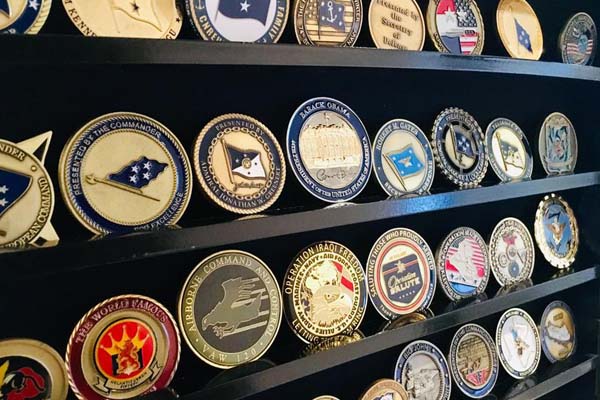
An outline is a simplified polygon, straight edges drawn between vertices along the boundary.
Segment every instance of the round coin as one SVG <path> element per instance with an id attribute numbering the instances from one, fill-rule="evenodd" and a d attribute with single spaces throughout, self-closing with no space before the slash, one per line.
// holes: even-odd
<path id="1" fill-rule="evenodd" d="M 339 400 L 338 398 L 330 395 L 323 395 L 315 398 L 312 400 Z"/>
<path id="2" fill-rule="evenodd" d="M 251 117 L 239 114 L 226 114 L 212 120 L 204 127 L 196 140 L 193 152 L 193 162 L 197 177 L 206 194 L 217 204 L 227 210 L 242 214 L 258 213 L 268 208 L 277 200 L 283 189 L 286 171 L 283 153 L 275 137 L 266 126 Z"/>
<path id="3" fill-rule="evenodd" d="M 0 3 L 0 34 L 4 33 L 13 34 L 37 34 L 41 29 L 46 21 L 50 11 L 52 0 L 2 0 Z"/>
<path id="4" fill-rule="evenodd" d="M 380 379 L 372 384 L 363 394 L 360 398 L 360 400 L 409 400 L 409 395 L 401 384 L 391 379 Z"/>
<path id="5" fill-rule="evenodd" d="M 294 25 L 296 37 L 299 43 L 303 45 L 314 46 L 353 46 L 358 38 L 360 31 L 363 17 L 362 4 L 361 0 L 296 0 L 294 8 Z"/>
<path id="6" fill-rule="evenodd" d="M 91 309 L 77 324 L 69 340 L 65 359 L 71 387 L 78 398 L 84 400 L 127 399 L 167 387 L 175 373 L 179 359 L 180 351 L 179 333 L 175 322 L 167 309 L 153 299 L 138 295 L 124 295 L 108 299 Z"/>
<path id="7" fill-rule="evenodd" d="M 327 351 L 336 348 L 342 347 L 347 345 L 361 340 L 365 338 L 364 334 L 357 330 L 348 335 L 344 334 L 338 335 L 324 339 L 320 341 L 308 344 L 303 351 L 302 354 L 304 356 L 312 355 L 323 351 Z"/>
<path id="8" fill-rule="evenodd" d="M 591 65 L 593 63 L 597 47 L 597 33 L 596 26 L 591 16 L 583 12 L 579 12 L 570 18 L 561 32 L 559 39 L 559 48 L 561 52 L 563 62 L 569 64 Z"/>
<path id="9" fill-rule="evenodd" d="M 27 399 L 38 400 L 66 400 L 68 392 L 68 380 L 63 360 L 53 348 L 39 341 L 30 339 L 7 339 L 0 341 L 0 393 L 2 399 L 13 400 Z"/>
<path id="10" fill-rule="evenodd" d="M 427 11 L 427 22 L 429 35 L 431 39 L 438 51 L 447 53 L 468 55 L 473 54 L 480 55 L 484 45 L 484 26 L 481 13 L 475 1 L 473 0 L 429 0 Z"/>
<path id="11" fill-rule="evenodd" d="M 308 246 L 298 253 L 289 266 L 284 279 L 283 290 L 285 299 L 284 308 L 289 325 L 299 338 L 308 343 L 341 334 L 351 335 L 359 326 L 365 314 L 367 298 L 364 273 L 359 259 L 347 248 L 341 244 L 329 241 L 322 241 Z"/>
<path id="12" fill-rule="evenodd" d="M 409 50 L 418 51 L 422 50 L 425 39 L 425 26 L 423 16 L 420 8 L 415 0 L 376 0 L 370 2 L 368 18 L 371 36 L 377 48 Z"/>
<path id="13" fill-rule="evenodd" d="M 576 338 L 574 318 L 570 307 L 565 303 L 561 301 L 553 301 L 546 307 L 542 317 L 540 325 L 542 349 L 550 362 L 562 361 L 567 359 L 575 352 L 576 346 Z"/>
<path id="14" fill-rule="evenodd" d="M 304 188 L 317 198 L 331 203 L 349 201 L 358 195 L 364 188 L 368 182 L 372 166 L 369 136 L 360 119 L 347 105 L 330 98 L 321 97 L 308 100 L 297 109 L 290 120 L 287 133 L 287 154 L 292 170 Z"/>
<path id="15" fill-rule="evenodd" d="M 395 119 L 384 124 L 377 134 L 373 144 L 373 161 L 375 174 L 382 188 L 391 196 L 399 196 L 409 193 L 416 193 L 420 194 L 430 190 L 434 177 L 435 169 L 431 147 L 426 136 L 418 126 L 407 120 Z"/>
<path id="16" fill-rule="evenodd" d="M 497 118 L 488 125 L 486 132 L 486 147 L 488 154 L 491 167 L 502 182 L 510 182 L 520 180 L 530 179 L 532 174 L 533 162 L 532 153 L 527 138 L 521 129 L 511 120 L 504 118 Z"/>
<path id="17" fill-rule="evenodd" d="M 184 212 L 191 196 L 191 167 L 184 149 L 174 134 L 159 122 L 141 114 L 129 113 L 113 113 L 99 117 L 82 127 L 69 141 L 62 152 L 59 167 L 59 181 L 63 198 L 76 218 L 88 229 L 97 234 L 152 229 L 176 223 Z"/>
<path id="18" fill-rule="evenodd" d="M 537 60 L 541 57 L 543 50 L 543 36 L 541 27 L 537 17 L 531 6 L 524 0 L 500 0 L 496 14 L 496 21 L 499 35 L 504 46 L 511 57 L 524 59 Z"/>
<path id="19" fill-rule="evenodd" d="M 269 348 L 275 339 L 281 323 L 282 313 L 282 298 L 276 278 L 264 262 L 252 254 L 236 250 L 226 250 L 211 255 L 200 262 L 187 278 L 179 297 L 178 314 L 182 335 L 192 351 L 201 359 L 210 365 L 220 368 L 230 368 L 259 359 Z"/>
<path id="20" fill-rule="evenodd" d="M 412 313 L 430 305 L 435 291 L 436 283 L 435 262 L 433 254 L 424 239 L 414 231 L 404 228 L 397 228 L 388 231 L 379 237 L 371 249 L 367 263 L 367 284 L 370 298 L 377 311 L 386 319 L 394 319 L 398 316 Z"/>
<path id="21" fill-rule="evenodd" d="M 540 130 L 539 139 L 539 152 L 543 167 L 549 175 L 573 173 L 576 165 L 578 153 L 578 144 L 575 130 L 570 120 L 564 114 L 557 112 L 553 112 L 544 121 Z"/>
<path id="22" fill-rule="evenodd" d="M 507 373 L 513 377 L 519 379 L 523 379 L 535 372 L 539 363 L 541 356 L 541 343 L 538 330 L 533 320 L 523 309 L 513 308 L 506 311 L 501 317 L 498 323 L 496 333 L 496 344 L 498 355 L 503 366 Z"/>
<path id="23" fill-rule="evenodd" d="M 545 197 L 540 203 L 537 210 L 534 228 L 534 235 L 539 248 L 546 259 L 550 264 L 558 268 L 567 268 L 574 262 L 579 244 L 579 232 L 577 222 L 574 213 L 566 201 L 559 196 L 552 194 Z"/>
<path id="24" fill-rule="evenodd" d="M 430 310 L 426 309 L 421 311 L 400 316 L 392 320 L 386 322 L 381 330 L 384 331 L 389 331 L 397 329 L 407 325 L 424 321 L 429 318 L 432 318 L 433 316 Z"/>
<path id="25" fill-rule="evenodd" d="M 491 235 L 489 243 L 489 258 L 492 272 L 498 283 L 502 286 L 507 286 L 530 278 L 532 274 L 535 262 L 535 252 L 533 240 L 526 226 L 518 219 L 509 217 L 502 220 L 495 227 Z"/>

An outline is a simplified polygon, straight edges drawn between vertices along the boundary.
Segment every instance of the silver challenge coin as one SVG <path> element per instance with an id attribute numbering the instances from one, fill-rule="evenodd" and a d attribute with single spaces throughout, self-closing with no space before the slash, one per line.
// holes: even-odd
<path id="1" fill-rule="evenodd" d="M 593 19 L 587 13 L 579 12 L 570 18 L 561 32 L 558 43 L 563 62 L 569 64 L 591 65 L 594 60 L 597 47 L 597 30 Z"/>
<path id="2" fill-rule="evenodd" d="M 497 224 L 492 233 L 489 242 L 489 257 L 492 272 L 498 283 L 502 286 L 508 286 L 530 278 L 532 274 L 535 263 L 535 250 L 532 237 L 527 228 L 519 219 L 509 217 L 502 220 Z"/>
<path id="3" fill-rule="evenodd" d="M 517 308 L 513 308 L 506 311 L 501 317 L 498 323 L 496 333 L 496 344 L 498 353 L 501 363 L 508 374 L 517 379 L 523 379 L 534 373 L 539 363 L 541 356 L 541 344 L 539 332 L 533 320 L 528 313 L 521 309 Z"/>
<path id="4" fill-rule="evenodd" d="M 542 164 L 548 175 L 566 174 L 573 173 L 576 165 L 578 153 L 578 144 L 575 130 L 570 120 L 564 114 L 557 112 L 553 112 L 544 121 L 539 134 L 539 152 Z"/>
<path id="5" fill-rule="evenodd" d="M 527 139 L 520 127 L 511 120 L 504 118 L 497 118 L 488 125 L 486 132 L 486 147 L 488 154 L 491 167 L 502 182 L 508 182 L 520 180 L 530 179 L 532 174 L 533 164 L 532 152 Z"/>

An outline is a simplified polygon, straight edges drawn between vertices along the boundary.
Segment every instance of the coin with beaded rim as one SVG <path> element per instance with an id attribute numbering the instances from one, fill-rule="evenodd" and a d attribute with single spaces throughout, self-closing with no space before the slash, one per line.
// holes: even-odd
<path id="1" fill-rule="evenodd" d="M 565 200 L 554 194 L 545 196 L 539 204 L 536 213 L 534 228 L 534 235 L 539 248 L 546 259 L 550 264 L 558 268 L 567 268 L 572 265 L 578 250 L 579 242 L 579 234 L 578 225 L 573 211 Z"/>
<path id="2" fill-rule="evenodd" d="M 533 9 L 526 0 L 500 0 L 497 8 L 496 17 L 496 23 L 500 38 L 505 48 L 511 57 L 516 58 L 535 60 L 539 60 L 543 51 L 543 36 L 541 27 L 538 19 Z"/>
<path id="3" fill-rule="evenodd" d="M 560 34 L 558 43 L 563 62 L 569 64 L 592 65 L 593 63 L 598 44 L 597 39 L 597 31 L 595 23 L 589 14 L 583 12 L 579 12 L 570 18 L 563 29 Z"/>
<path id="4" fill-rule="evenodd" d="M 558 112 L 552 112 L 544 121 L 540 130 L 538 145 L 541 161 L 545 171 L 550 175 L 573 173 L 576 165 L 578 154 L 578 145 L 576 133 L 573 125 L 569 119 L 563 114 Z"/>
<path id="5" fill-rule="evenodd" d="M 427 24 L 429 35 L 431 39 L 438 51 L 447 53 L 467 55 L 473 54 L 477 55 L 481 54 L 484 46 L 485 33 L 483 19 L 475 0 L 455 0 L 451 1 L 443 0 L 429 0 L 427 11 Z"/>
<path id="6" fill-rule="evenodd" d="M 573 355 L 576 349 L 576 343 L 577 345 L 574 317 L 570 308 L 566 303 L 557 300 L 550 303 L 545 309 L 541 319 L 540 326 L 542 348 L 548 360 L 553 363 L 565 360 Z"/>
<path id="7" fill-rule="evenodd" d="M 530 278 L 532 274 L 535 263 L 535 250 L 532 237 L 526 226 L 520 220 L 510 217 L 502 220 L 496 225 L 491 235 L 489 242 L 489 258 L 492 272 L 498 283 L 502 286 L 507 286 Z"/>
<path id="8" fill-rule="evenodd" d="M 541 343 L 538 329 L 529 314 L 523 310 L 518 308 L 513 308 L 508 310 L 501 316 L 497 326 L 496 335 L 496 345 L 499 358 L 504 368 L 508 374 L 517 379 L 523 379 L 534 373 L 538 366 L 541 356 Z"/>
<path id="9" fill-rule="evenodd" d="M 422 50 L 425 40 L 425 25 L 423 16 L 420 8 L 418 4 L 415 0 L 377 0 L 370 3 L 368 14 L 369 26 L 371 37 L 377 48 L 407 50 L 418 51 Z"/>
<path id="10" fill-rule="evenodd" d="M 297 40 L 300 44 L 310 46 L 353 46 L 358 38 L 361 29 L 363 17 L 362 2 L 358 0 L 296 0 L 294 8 L 294 28 Z"/>
<path id="11" fill-rule="evenodd" d="M 527 139 L 525 135 L 518 125 L 512 121 L 506 118 L 495 118 L 488 126 L 486 130 L 486 147 L 491 167 L 502 182 L 507 182 L 530 179 L 532 174 L 533 164 L 532 152 Z"/>
<path id="12" fill-rule="evenodd" d="M 11 34 L 37 34 L 41 29 L 45 23 L 50 12 L 52 0 L 2 0 L 0 3 L 0 34 L 6 33 Z"/>
<path id="13" fill-rule="evenodd" d="M 404 387 L 400 383 L 390 379 L 380 379 L 375 382 L 364 392 L 360 398 L 360 400 L 409 400 L 409 396 Z"/>

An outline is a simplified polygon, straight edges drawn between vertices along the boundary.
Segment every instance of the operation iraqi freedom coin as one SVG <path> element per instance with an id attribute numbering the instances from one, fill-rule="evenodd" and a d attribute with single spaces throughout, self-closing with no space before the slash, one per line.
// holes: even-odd
<path id="1" fill-rule="evenodd" d="M 513 308 L 506 311 L 501 317 L 498 323 L 496 333 L 496 344 L 498 355 L 503 366 L 508 374 L 517 379 L 523 379 L 535 372 L 539 363 L 541 356 L 541 343 L 538 330 L 533 320 L 524 310 L 517 308 Z"/>
<path id="2" fill-rule="evenodd" d="M 380 379 L 372 384 L 361 396 L 359 400 L 409 400 L 409 395 L 401 384 L 391 379 Z"/>
<path id="3" fill-rule="evenodd" d="M 296 0 L 294 8 L 294 27 L 297 40 L 301 45 L 316 46 L 353 46 L 358 38 L 360 31 L 363 17 L 362 2 L 358 0 Z"/>
<path id="4" fill-rule="evenodd" d="M 535 263 L 535 252 L 533 240 L 526 226 L 518 219 L 509 217 L 502 220 L 497 224 L 492 233 L 489 242 L 489 258 L 492 272 L 498 283 L 502 286 L 508 286 L 530 278 L 532 274 Z"/>
<path id="5" fill-rule="evenodd" d="M 37 340 L 25 339 L 7 339 L 0 341 L 0 393 L 3 399 L 10 400 L 14 399 L 51 400 L 66 400 L 68 392 L 68 381 L 63 359 L 53 348 Z"/>
<path id="6" fill-rule="evenodd" d="M 123 112 L 103 115 L 88 123 L 73 136 L 62 151 L 59 166 L 59 181 L 63 197 L 74 216 L 88 229 L 96 234 L 153 229 L 176 223 L 187 207 L 191 194 L 191 167 L 185 151 L 175 135 L 159 122 L 144 115 Z"/>
<path id="7" fill-rule="evenodd" d="M 429 4 L 427 10 L 427 23 L 429 35 L 431 39 L 438 51 L 447 53 L 468 55 L 473 54 L 478 55 L 482 53 L 484 42 L 484 25 L 480 10 L 474 0 L 429 0 Z"/>
<path id="8" fill-rule="evenodd" d="M 579 12 L 571 17 L 561 32 L 559 38 L 559 48 L 564 63 L 571 64 L 590 65 L 593 63 L 597 47 L 597 33 L 596 26 L 592 18 L 587 13 Z"/>
<path id="9" fill-rule="evenodd" d="M 567 359 L 575 352 L 576 346 L 576 341 L 575 324 L 572 312 L 569 306 L 565 303 L 561 301 L 552 301 L 545 309 L 540 323 L 541 341 L 543 351 L 550 362 L 562 361 Z"/>
<path id="10" fill-rule="evenodd" d="M 496 14 L 496 21 L 500 38 L 505 48 L 511 57 L 516 58 L 535 60 L 539 60 L 543 51 L 543 36 L 541 27 L 537 17 L 532 7 L 524 0 L 500 0 Z"/>
<path id="11" fill-rule="evenodd" d="M 285 315 L 291 328 L 301 340 L 310 343 L 341 334 L 350 334 L 358 328 L 365 314 L 367 299 L 364 273 L 359 259 L 347 248 L 341 244 L 329 241 L 323 241 L 312 244 L 300 251 L 292 261 L 286 273 L 283 286 Z"/>
<path id="12" fill-rule="evenodd" d="M 395 119 L 384 124 L 376 135 L 373 145 L 373 161 L 375 174 L 382 188 L 391 196 L 399 196 L 409 193 L 424 193 L 430 189 L 434 178 L 435 168 L 431 147 L 425 135 L 418 126 L 407 120 Z"/>
<path id="13" fill-rule="evenodd" d="M 193 162 L 197 177 L 203 189 L 212 200 L 220 206 L 230 211 L 242 214 L 258 213 L 270 207 L 277 199 L 283 190 L 286 172 L 283 153 L 275 137 L 266 126 L 251 117 L 240 114 L 226 114 L 211 120 L 202 130 L 195 142 L 193 153 Z"/>
<path id="14" fill-rule="evenodd" d="M 0 0 L 0 34 L 4 33 L 15 34 L 37 34 L 41 29 L 46 21 L 50 11 L 52 0 Z"/>
<path id="15" fill-rule="evenodd" d="M 519 180 L 530 179 L 532 174 L 533 162 L 532 153 L 527 138 L 521 129 L 511 120 L 504 118 L 497 118 L 490 123 L 486 130 L 486 147 L 491 167 L 503 183 Z"/>
<path id="16" fill-rule="evenodd" d="M 123 399 L 136 397 L 168 386 L 174 376 L 179 359 L 180 351 L 179 333 L 175 322 L 167 309 L 153 299 L 138 295 L 124 295 L 108 299 L 91 309 L 77 324 L 69 340 L 65 359 L 71 387 L 78 398 L 84 400 Z"/>
<path id="17" fill-rule="evenodd" d="M 372 167 L 370 140 L 365 128 L 358 116 L 346 105 L 334 99 L 323 97 L 309 99 L 297 109 L 290 120 L 287 133 L 287 153 L 291 168 L 303 187 L 317 198 L 332 203 L 349 201 L 358 195 L 364 188 L 368 182 Z"/>
<path id="18" fill-rule="evenodd" d="M 415 0 L 375 0 L 370 3 L 368 14 L 370 34 L 377 48 L 408 50 L 418 51 L 422 50 L 425 40 L 425 25 L 423 16 L 420 8 L 418 4 Z"/>
<path id="19" fill-rule="evenodd" d="M 269 348 L 275 339 L 281 323 L 282 313 L 282 299 L 276 278 L 264 262 L 252 254 L 236 250 L 226 250 L 211 255 L 200 262 L 187 278 L 179 297 L 178 314 L 182 335 L 192 351 L 201 359 L 212 366 L 220 368 L 230 368 L 259 359 Z"/>
<path id="20" fill-rule="evenodd" d="M 576 165 L 578 153 L 578 144 L 575 130 L 570 120 L 564 114 L 557 112 L 553 112 L 544 121 L 540 130 L 539 139 L 539 152 L 542 164 L 548 175 L 563 174 L 573 173 Z"/>

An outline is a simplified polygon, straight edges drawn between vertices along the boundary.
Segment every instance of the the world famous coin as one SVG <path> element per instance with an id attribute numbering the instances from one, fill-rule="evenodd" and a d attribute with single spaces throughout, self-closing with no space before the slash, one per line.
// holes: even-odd
<path id="1" fill-rule="evenodd" d="M 533 240 L 526 226 L 518 219 L 509 217 L 502 220 L 496 225 L 491 235 L 489 243 L 489 256 L 492 272 L 498 283 L 502 286 L 511 285 L 520 281 L 525 280 L 531 277 L 535 263 L 535 252 Z"/>
<path id="2" fill-rule="evenodd" d="M 523 310 L 518 308 L 513 308 L 506 311 L 501 317 L 498 323 L 496 333 L 496 344 L 499 358 L 504 368 L 508 374 L 518 379 L 523 379 L 535 372 L 539 363 L 541 356 L 541 343 L 538 329 L 529 314 Z"/>
<path id="3" fill-rule="evenodd" d="M 457 108 L 448 108 L 439 114 L 434 123 L 431 143 L 434 155 L 442 173 L 454 183 L 462 187 L 470 187 L 477 186 L 485 176 L 488 162 L 483 140 L 484 134 L 474 118 L 466 112 Z"/>
<path id="4" fill-rule="evenodd" d="M 446 359 L 438 348 L 433 344 L 427 341 L 419 340 L 411 343 L 402 350 L 397 361 L 394 373 L 394 379 L 403 385 L 409 395 L 409 399 L 416 399 L 446 400 L 450 399 L 451 389 L 451 380 L 450 373 Z"/>
<path id="5" fill-rule="evenodd" d="M 289 0 L 234 0 L 230 1 L 208 0 L 186 0 L 185 4 L 193 27 L 204 40 L 217 41 L 251 42 L 266 43 L 274 43 L 278 41 L 285 27 L 289 11 Z"/>
<path id="6" fill-rule="evenodd" d="M 486 243 L 479 233 L 470 227 L 459 227 L 449 233 L 439 246 L 436 252 L 436 264 L 439 281 L 444 293 L 452 300 L 458 300 L 468 297 L 477 295 L 484 292 L 490 276 L 490 268 Z"/>
<path id="7" fill-rule="evenodd" d="M 176 223 L 184 212 L 191 196 L 191 167 L 184 149 L 174 134 L 158 121 L 140 114 L 122 112 L 103 115 L 86 124 L 72 137 L 62 151 L 59 167 L 59 181 L 63 198 L 76 218 L 88 229 L 96 234 L 151 229 Z"/>
<path id="8" fill-rule="evenodd" d="M 50 222 L 54 207 L 54 191 L 52 182 L 44 165 L 45 158 L 53 132 L 48 132 L 15 144 L 5 140 L 0 139 L 0 247 L 22 247 L 33 244 L 58 241 L 58 237 Z M 41 154 L 40 159 L 33 154 Z"/>
<path id="9" fill-rule="evenodd" d="M 505 48 L 511 57 L 524 59 L 537 60 L 540 58 L 543 51 L 543 36 L 540 24 L 533 8 L 524 0 L 500 0 L 496 14 L 496 22 L 500 38 Z"/>
<path id="10" fill-rule="evenodd" d="M 497 118 L 488 125 L 486 132 L 486 148 L 491 167 L 502 182 L 508 182 L 520 180 L 530 179 L 532 174 L 533 164 L 532 152 L 527 139 L 522 130 L 511 120 L 504 118 Z"/>
<path id="11" fill-rule="evenodd" d="M 400 315 L 409 314 L 429 306 L 435 293 L 436 281 L 435 262 L 433 254 L 424 239 L 414 231 L 404 228 L 397 228 L 388 231 L 379 237 L 371 249 L 367 263 L 367 284 L 370 298 L 377 311 L 386 319 L 393 319 Z"/>
<path id="12" fill-rule="evenodd" d="M 487 331 L 481 326 L 474 324 L 467 324 L 459 328 L 452 340 L 449 353 L 448 360 L 452 374 L 453 380 L 459 389 L 466 395 L 472 398 L 482 398 L 488 395 L 494 387 L 498 377 L 499 371 L 499 362 L 494 341 Z"/>
<path id="13" fill-rule="evenodd" d="M 380 379 L 375 382 L 364 392 L 360 398 L 360 400 L 409 400 L 409 395 L 401 384 L 391 379 Z"/>
<path id="14" fill-rule="evenodd" d="M 321 200 L 334 203 L 348 201 L 357 196 L 367 184 L 372 168 L 370 140 L 365 128 L 358 116 L 348 106 L 332 98 L 320 97 L 308 100 L 295 111 L 289 123 L 287 134 L 287 155 L 292 169 L 302 186 L 313 195 Z"/>
<path id="15" fill-rule="evenodd" d="M 176 39 L 182 26 L 182 18 L 181 13 L 177 6 L 176 0 L 98 0 L 94 1 L 82 0 L 62 0 L 67 14 L 75 26 L 86 36 L 96 36 Z"/>
<path id="16" fill-rule="evenodd" d="M 353 46 L 358 38 L 360 31 L 363 17 L 362 2 L 358 0 L 299 0 L 294 2 L 294 27 L 297 40 L 301 45 L 316 46 Z"/>
<path id="17" fill-rule="evenodd" d="M 268 208 L 277 200 L 283 189 L 286 171 L 283 153 L 275 137 L 266 126 L 253 118 L 242 114 L 226 114 L 213 119 L 203 128 L 195 142 L 193 153 L 193 162 L 197 177 L 206 194 L 218 205 L 230 211 L 242 214 L 258 213 Z"/>
<path id="18" fill-rule="evenodd" d="M 572 265 L 578 250 L 579 242 L 579 234 L 578 225 L 573 211 L 565 200 L 554 194 L 546 196 L 539 204 L 536 213 L 534 229 L 534 235 L 539 248 L 546 259 L 550 264 L 558 268 L 567 268 Z"/>
<path id="19" fill-rule="evenodd" d="M 468 55 L 473 54 L 481 54 L 484 46 L 484 26 L 482 17 L 479 8 L 474 0 L 429 0 L 429 4 L 427 10 L 427 18 L 429 35 L 431 39 L 438 51 L 447 53 Z"/>
<path id="20" fill-rule="evenodd" d="M 395 49 L 419 51 L 422 50 L 425 40 L 425 25 L 423 16 L 420 8 L 418 4 L 415 0 L 376 0 L 370 2 L 368 16 L 370 33 L 376 47 L 386 49 Z"/>
<path id="21" fill-rule="evenodd" d="M 15 34 L 37 34 L 41 29 L 46 21 L 50 11 L 52 0 L 0 0 L 0 34 L 4 33 Z"/>
<path id="22" fill-rule="evenodd" d="M 598 45 L 597 40 L 597 31 L 595 23 L 589 14 L 583 12 L 579 12 L 570 18 L 562 30 L 559 37 L 559 47 L 563 62 L 569 64 L 591 65 L 593 63 L 596 51 Z"/>
<path id="23" fill-rule="evenodd" d="M 180 349 L 179 333 L 175 322 L 167 309 L 155 300 L 141 295 L 124 295 L 108 299 L 91 309 L 77 324 L 69 340 L 65 359 L 71 388 L 80 400 L 127 399 L 167 387 L 175 373 L 179 359 Z"/>
<path id="24" fill-rule="evenodd" d="M 0 398 L 8 400 L 66 400 L 68 392 L 68 381 L 63 359 L 53 348 L 37 340 L 25 339 L 8 339 L 0 341 Z"/>
<path id="25" fill-rule="evenodd" d="M 373 161 L 375 174 L 383 189 L 391 196 L 398 196 L 408 193 L 424 193 L 430 189 L 434 178 L 435 167 L 431 148 L 427 138 L 419 127 L 407 120 L 395 119 L 384 124 L 377 134 L 373 144 Z"/>
<path id="26" fill-rule="evenodd" d="M 211 255 L 200 262 L 187 278 L 179 297 L 178 314 L 182 335 L 192 351 L 201 359 L 210 365 L 220 368 L 229 368 L 259 359 L 269 348 L 275 339 L 281 323 L 282 313 L 282 298 L 276 279 L 266 264 L 254 255 L 239 250 L 226 250 Z"/>
<path id="27" fill-rule="evenodd" d="M 541 342 L 543 351 L 550 362 L 562 361 L 568 358 L 575 352 L 576 346 L 576 337 L 575 324 L 572 312 L 569 306 L 565 303 L 561 301 L 553 301 L 546 307 L 540 322 Z"/>
<path id="28" fill-rule="evenodd" d="M 545 120 L 542 125 L 539 136 L 539 154 L 544 168 L 548 175 L 565 174 L 574 172 L 578 154 L 578 144 L 575 129 L 569 119 L 563 113 L 555 112 L 549 115 Z"/>
<path id="29" fill-rule="evenodd" d="M 284 294 L 284 309 L 289 325 L 299 338 L 308 343 L 341 334 L 350 334 L 359 327 L 366 310 L 367 297 L 364 273 L 359 259 L 347 248 L 341 244 L 329 241 L 323 241 L 312 244 L 300 251 L 292 261 L 286 273 L 282 290 Z"/>

